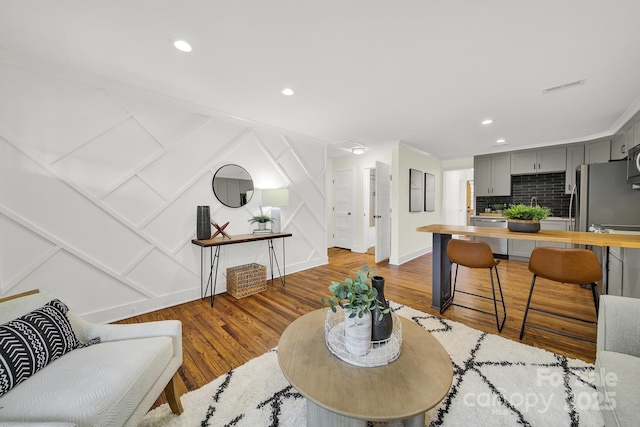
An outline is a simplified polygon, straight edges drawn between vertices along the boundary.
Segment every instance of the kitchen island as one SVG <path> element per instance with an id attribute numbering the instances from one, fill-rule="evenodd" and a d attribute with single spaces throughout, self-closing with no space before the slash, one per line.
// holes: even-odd
<path id="1" fill-rule="evenodd" d="M 518 240 L 528 240 L 554 242 L 576 245 L 589 245 L 607 247 L 640 248 L 640 236 L 633 235 L 597 233 L 550 230 L 541 230 L 535 233 L 512 232 L 504 228 L 434 224 L 416 228 L 418 232 L 424 232 L 433 233 L 432 280 L 432 307 L 442 311 L 451 297 L 450 274 L 451 264 L 446 252 L 447 244 L 453 234 L 459 235 L 488 237 Z"/>

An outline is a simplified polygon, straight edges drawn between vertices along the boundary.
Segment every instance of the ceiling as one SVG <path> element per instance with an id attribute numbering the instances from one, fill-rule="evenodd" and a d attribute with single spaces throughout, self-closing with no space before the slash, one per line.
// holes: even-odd
<path id="1" fill-rule="evenodd" d="M 373 151 L 398 140 L 443 160 L 468 157 L 478 154 L 582 140 L 614 133 L 639 106 L 640 94 L 640 2 L 636 0 L 541 0 L 537 1 L 487 0 L 438 1 L 434 0 L 286 0 L 108 0 L 0 0 L 0 48 L 182 99 L 222 112 L 313 137 L 345 149 L 358 143 Z M 194 46 L 191 53 L 180 52 L 171 45 L 175 39 L 185 39 Z M 586 78 L 584 84 L 546 94 L 542 90 Z M 288 98 L 279 92 L 288 86 L 297 92 Z M 480 124 L 486 117 L 495 120 L 490 126 Z M 496 146 L 499 138 L 507 139 L 507 146 Z M 332 156 L 347 152 L 332 150 Z"/>

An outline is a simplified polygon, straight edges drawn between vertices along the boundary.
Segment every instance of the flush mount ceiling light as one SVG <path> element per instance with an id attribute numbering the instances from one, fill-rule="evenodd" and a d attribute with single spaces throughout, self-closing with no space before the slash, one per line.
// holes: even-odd
<path id="1" fill-rule="evenodd" d="M 361 146 L 357 147 L 353 147 L 351 150 L 353 154 L 360 155 L 364 153 L 365 152 L 365 148 Z"/>
<path id="2" fill-rule="evenodd" d="M 505 139 L 498 139 L 496 142 L 496 144 L 505 144 L 507 143 Z"/>
<path id="3" fill-rule="evenodd" d="M 289 88 L 285 88 L 280 92 L 286 96 L 291 96 L 295 94 L 295 91 L 293 89 Z"/>
<path id="4" fill-rule="evenodd" d="M 486 119 L 482 121 L 481 124 L 486 125 L 493 123 L 493 120 L 491 119 Z"/>
<path id="5" fill-rule="evenodd" d="M 183 52 L 187 52 L 187 53 L 192 51 L 192 48 L 190 44 L 185 41 L 181 40 L 178 40 L 174 42 L 174 47 L 179 50 Z"/>

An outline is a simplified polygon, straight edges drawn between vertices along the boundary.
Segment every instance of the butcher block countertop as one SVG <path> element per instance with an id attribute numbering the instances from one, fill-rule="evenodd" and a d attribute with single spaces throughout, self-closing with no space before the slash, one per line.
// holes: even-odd
<path id="1" fill-rule="evenodd" d="M 418 227 L 416 231 L 443 234 L 449 234 L 503 238 L 515 240 L 529 240 L 555 242 L 584 245 L 605 246 L 633 248 L 640 248 L 640 236 L 636 235 L 616 234 L 584 232 L 549 230 L 541 230 L 536 233 L 513 232 L 505 228 L 451 225 L 441 224 L 430 225 Z"/>

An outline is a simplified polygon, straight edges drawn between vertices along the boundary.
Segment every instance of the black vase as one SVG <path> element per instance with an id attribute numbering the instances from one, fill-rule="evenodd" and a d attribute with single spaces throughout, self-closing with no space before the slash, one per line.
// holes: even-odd
<path id="1" fill-rule="evenodd" d="M 381 313 L 388 308 L 389 308 L 388 303 L 384 295 L 384 278 L 380 276 L 373 276 L 371 280 L 373 288 L 377 290 L 377 298 L 378 305 L 382 308 L 377 308 L 372 311 L 372 341 L 381 341 L 389 338 L 393 329 L 393 320 L 390 312 L 383 314 Z M 382 314 L 382 319 L 380 319 L 381 314 Z"/>
<path id="2" fill-rule="evenodd" d="M 205 240 L 210 239 L 211 235 L 210 206 L 197 206 L 197 240 Z"/>

